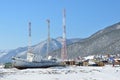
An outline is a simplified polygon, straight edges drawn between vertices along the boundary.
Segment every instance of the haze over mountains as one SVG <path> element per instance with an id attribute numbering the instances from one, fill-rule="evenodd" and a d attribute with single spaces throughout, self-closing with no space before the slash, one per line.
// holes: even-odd
<path id="1" fill-rule="evenodd" d="M 120 22 L 118 23 L 117 23 L 113 25 L 106 27 L 106 28 L 99 31 L 87 38 L 83 39 L 75 38 L 77 39 L 67 39 L 67 50 L 68 54 L 67 52 L 69 58 L 75 58 L 79 56 L 84 56 L 102 54 L 120 54 Z M 3 62 L 9 62 L 11 61 L 11 57 L 14 56 L 20 56 L 24 58 L 26 58 L 27 47 L 22 47 L 12 50 L 4 50 L 6 51 L 2 50 L 0 52 L 0 63 Z M 50 46 L 50 52 L 51 50 L 50 55 L 51 55 L 55 56 L 60 57 L 61 53 L 61 48 L 60 50 L 61 46 L 62 38 L 60 37 L 56 39 L 51 39 Z M 47 41 L 42 41 L 44 42 L 40 42 L 40 43 L 33 46 L 32 45 L 32 50 L 36 55 L 41 54 L 39 55 L 45 56 L 47 47 Z"/>

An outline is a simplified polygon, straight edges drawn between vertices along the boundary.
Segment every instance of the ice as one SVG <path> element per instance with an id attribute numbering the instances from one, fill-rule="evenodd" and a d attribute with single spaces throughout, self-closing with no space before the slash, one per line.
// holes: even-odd
<path id="1" fill-rule="evenodd" d="M 120 75 L 120 68 L 119 66 L 115 67 L 110 66 L 112 65 L 106 65 L 108 66 L 99 67 L 79 66 L 74 66 L 58 68 L 57 67 L 55 68 L 48 68 L 32 69 L 27 69 L 19 70 L 14 68 L 12 69 L 0 69 L 0 80 L 119 80 L 120 78 L 119 73 Z"/>

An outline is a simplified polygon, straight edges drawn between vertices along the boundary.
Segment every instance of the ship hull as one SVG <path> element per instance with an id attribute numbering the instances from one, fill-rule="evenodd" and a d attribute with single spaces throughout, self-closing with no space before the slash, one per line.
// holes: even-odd
<path id="1" fill-rule="evenodd" d="M 20 59 L 16 59 L 18 60 L 14 60 L 13 63 L 13 67 L 20 69 L 33 68 L 45 68 L 59 66 L 63 66 L 60 64 L 62 63 L 57 61 L 51 60 L 42 60 L 38 62 L 39 61 L 35 62 L 37 61 L 30 62 L 26 60 Z"/>

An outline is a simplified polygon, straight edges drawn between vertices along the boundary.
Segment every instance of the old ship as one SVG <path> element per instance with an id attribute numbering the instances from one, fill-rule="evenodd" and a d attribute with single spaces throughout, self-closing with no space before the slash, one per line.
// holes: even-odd
<path id="1" fill-rule="evenodd" d="M 50 44 L 49 46 L 50 40 L 50 20 L 47 20 L 48 26 L 48 33 L 47 48 L 47 52 L 46 56 L 48 57 L 44 58 L 40 57 L 42 56 L 35 55 L 32 51 L 31 46 L 31 24 L 29 21 L 29 42 L 27 55 L 27 59 L 17 58 L 19 57 L 15 57 L 11 58 L 13 59 L 13 67 L 15 67 L 19 69 L 32 68 L 45 68 L 50 67 L 61 66 L 65 66 L 63 62 L 67 59 L 67 55 L 66 42 L 66 21 L 65 17 L 66 19 L 65 10 L 64 8 L 63 15 L 63 39 L 62 43 L 63 41 L 62 45 L 62 49 L 61 53 L 62 51 L 61 56 L 62 60 L 59 59 L 59 60 L 51 56 L 48 56 L 49 55 L 49 50 Z"/>
<path id="2" fill-rule="evenodd" d="M 44 58 L 40 57 L 42 56 L 36 55 L 32 52 L 31 45 L 31 22 L 29 22 L 29 43 L 27 55 L 27 59 L 23 59 L 19 57 L 18 59 L 18 57 L 14 57 L 12 58 L 13 62 L 12 63 L 13 67 L 20 69 L 33 68 L 45 68 L 49 67 L 60 66 L 61 65 L 61 61 L 56 59 L 56 58 L 51 57 L 53 56 L 48 56 L 49 50 L 50 36 L 50 35 L 49 31 L 50 33 L 49 28 L 50 26 L 49 25 L 50 21 L 48 20 L 47 19 L 48 25 L 48 34 L 47 49 L 47 55 L 46 56 L 48 57 Z"/>

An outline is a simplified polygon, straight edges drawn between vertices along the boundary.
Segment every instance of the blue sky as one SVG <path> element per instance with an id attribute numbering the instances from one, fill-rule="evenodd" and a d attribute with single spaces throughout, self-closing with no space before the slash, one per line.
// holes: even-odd
<path id="1" fill-rule="evenodd" d="M 47 26 L 46 19 L 50 19 L 50 24 L 51 36 L 52 38 L 56 38 L 60 36 L 62 36 L 62 12 L 65 7 L 66 11 L 66 16 L 67 38 L 86 38 L 88 37 L 99 30 L 103 29 L 108 26 L 118 22 L 120 22 L 120 0 L 0 0 L 0 49 L 14 49 L 18 47 L 28 46 L 28 22 L 31 21 L 32 25 L 32 43 L 33 45 L 38 43 L 46 39 L 47 39 Z"/>

